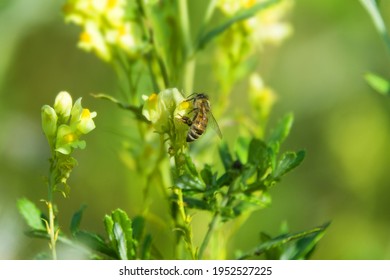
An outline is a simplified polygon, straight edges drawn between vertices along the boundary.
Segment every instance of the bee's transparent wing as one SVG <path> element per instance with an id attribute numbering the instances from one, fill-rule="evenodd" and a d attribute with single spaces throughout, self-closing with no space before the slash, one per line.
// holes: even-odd
<path id="1" fill-rule="evenodd" d="M 207 115 L 208 117 L 208 126 L 212 128 L 217 134 L 219 137 L 220 138 L 222 139 L 222 134 L 218 124 L 213 115 L 210 110 Z"/>

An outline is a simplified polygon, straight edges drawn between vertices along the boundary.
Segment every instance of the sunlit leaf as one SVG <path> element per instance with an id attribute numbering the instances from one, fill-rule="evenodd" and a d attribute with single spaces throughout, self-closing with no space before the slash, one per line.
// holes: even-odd
<path id="1" fill-rule="evenodd" d="M 365 76 L 365 78 L 369 85 L 375 90 L 379 93 L 383 95 L 389 96 L 390 94 L 390 82 L 387 80 L 373 73 L 367 73 Z"/>
<path id="2" fill-rule="evenodd" d="M 329 225 L 329 223 L 327 223 L 323 225 L 310 230 L 300 232 L 291 234 L 284 234 L 272 239 L 262 243 L 258 246 L 246 253 L 242 255 L 239 259 L 247 259 L 254 256 L 258 256 L 265 253 L 268 250 L 273 249 L 279 246 L 281 246 L 289 242 L 298 240 L 311 235 L 315 235 L 323 233 Z"/>
<path id="3" fill-rule="evenodd" d="M 46 229 L 42 220 L 42 215 L 41 211 L 37 208 L 35 204 L 26 198 L 22 198 L 18 200 L 17 205 L 19 211 L 27 223 L 32 229 L 39 230 L 44 230 Z"/>
<path id="4" fill-rule="evenodd" d="M 288 152 L 284 153 L 281 159 L 278 163 L 275 170 L 272 175 L 275 179 L 279 179 L 279 178 L 299 165 L 303 160 L 305 156 L 305 152 L 304 151 L 300 151 L 298 152 Z"/>
<path id="5" fill-rule="evenodd" d="M 120 209 L 116 209 L 118 210 L 113 211 L 112 215 L 111 215 L 114 222 L 113 232 L 116 242 L 117 247 L 117 251 L 121 259 L 129 259 L 134 258 L 135 254 L 133 247 L 133 236 L 132 223 L 125 212 Z"/>
<path id="6" fill-rule="evenodd" d="M 378 6 L 377 1 L 373 0 L 360 0 L 360 1 L 371 17 L 376 29 L 377 29 L 386 45 L 388 51 L 390 51 L 390 38 L 384 21 L 379 10 Z"/>

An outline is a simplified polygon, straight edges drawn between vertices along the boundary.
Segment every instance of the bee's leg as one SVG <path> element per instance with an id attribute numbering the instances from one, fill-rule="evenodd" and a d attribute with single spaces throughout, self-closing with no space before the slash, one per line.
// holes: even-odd
<path id="1" fill-rule="evenodd" d="M 192 124 L 192 121 L 189 117 L 185 116 L 181 116 L 181 121 L 189 126 L 193 125 Z"/>

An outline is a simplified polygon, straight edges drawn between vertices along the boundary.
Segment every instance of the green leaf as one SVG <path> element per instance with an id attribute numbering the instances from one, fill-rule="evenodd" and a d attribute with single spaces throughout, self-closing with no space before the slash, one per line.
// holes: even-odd
<path id="1" fill-rule="evenodd" d="M 135 258 L 135 252 L 133 244 L 132 225 L 131 221 L 123 210 L 117 209 L 112 212 L 111 216 L 113 223 L 113 227 L 110 226 L 111 230 L 111 234 L 109 234 L 113 240 L 112 244 L 113 244 L 116 251 L 121 259 L 131 259 Z"/>
<path id="2" fill-rule="evenodd" d="M 117 259 L 118 257 L 115 251 L 107 245 L 103 238 L 97 234 L 85 231 L 80 231 L 80 230 L 76 232 L 75 231 L 74 237 L 77 241 L 78 242 L 89 248 L 94 251 L 104 254 L 114 259 Z"/>
<path id="3" fill-rule="evenodd" d="M 386 96 L 390 96 L 390 82 L 387 80 L 373 73 L 367 73 L 365 76 L 365 78 L 369 85 L 375 90 L 379 93 Z"/>
<path id="4" fill-rule="evenodd" d="M 71 221 L 70 230 L 73 236 L 76 232 L 79 231 L 79 228 L 81 221 L 83 213 L 86 208 L 86 205 L 82 205 L 80 209 L 76 212 L 73 215 Z"/>
<path id="5" fill-rule="evenodd" d="M 287 114 L 281 121 L 280 120 L 273 131 L 272 131 L 270 136 L 268 140 L 269 145 L 273 147 L 276 155 L 276 153 L 278 153 L 280 145 L 286 138 L 289 134 L 293 123 L 293 114 Z"/>
<path id="6" fill-rule="evenodd" d="M 141 252 L 141 258 L 142 260 L 146 260 L 150 259 L 152 243 L 152 236 L 149 234 L 147 234 L 142 245 Z"/>
<path id="7" fill-rule="evenodd" d="M 105 215 L 104 220 L 105 229 L 109 239 L 114 248 L 115 248 L 115 238 L 113 232 L 114 222 L 111 216 L 107 215 Z"/>
<path id="8" fill-rule="evenodd" d="M 201 49 L 205 47 L 209 42 L 221 34 L 225 31 L 231 26 L 236 23 L 250 18 L 256 15 L 259 11 L 263 10 L 276 3 L 281 0 L 269 0 L 269 1 L 258 3 L 254 5 L 247 9 L 241 10 L 235 15 L 224 22 L 218 26 L 207 32 L 201 35 L 198 41 L 197 49 Z"/>
<path id="9" fill-rule="evenodd" d="M 217 174 L 212 172 L 211 167 L 210 165 L 206 164 L 203 169 L 202 169 L 200 174 L 204 183 L 205 183 L 208 188 L 209 188 L 212 186 L 216 185 L 216 180 Z"/>
<path id="10" fill-rule="evenodd" d="M 128 110 L 132 112 L 138 120 L 148 123 L 150 123 L 150 122 L 142 113 L 142 107 L 137 107 L 129 104 L 125 104 L 121 102 L 112 96 L 106 94 L 100 93 L 98 94 L 90 94 L 94 97 L 98 99 L 102 99 L 110 101 L 115 104 L 117 105 L 122 109 Z"/>
<path id="11" fill-rule="evenodd" d="M 387 31 L 385 23 L 381 15 L 376 1 L 374 0 L 360 0 L 360 1 L 371 17 L 374 24 L 377 30 L 381 36 L 386 45 L 388 51 L 390 51 L 390 38 Z"/>
<path id="12" fill-rule="evenodd" d="M 178 177 L 175 181 L 175 185 L 179 188 L 185 191 L 187 191 L 200 192 L 205 190 L 205 186 L 203 182 L 196 176 L 191 175 L 186 173 Z"/>
<path id="13" fill-rule="evenodd" d="M 145 226 L 145 218 L 141 216 L 137 216 L 132 219 L 133 239 L 138 240 L 138 242 L 142 238 Z"/>
<path id="14" fill-rule="evenodd" d="M 226 142 L 222 142 L 221 146 L 220 144 L 219 152 L 222 163 L 226 171 L 229 170 L 232 165 L 234 160 L 233 159 L 230 153 L 228 146 Z"/>
<path id="15" fill-rule="evenodd" d="M 283 259 L 295 260 L 302 259 L 308 259 L 313 251 L 314 251 L 315 247 L 320 240 L 324 235 L 326 231 L 318 231 L 298 240 L 286 249 L 282 254 L 280 258 Z"/>
<path id="16" fill-rule="evenodd" d="M 249 145 L 248 154 L 247 159 L 248 157 L 248 163 L 252 164 L 256 166 L 260 166 L 263 170 L 268 164 L 268 154 L 267 147 L 265 143 L 259 139 L 252 139 Z"/>
<path id="17" fill-rule="evenodd" d="M 125 234 L 123 229 L 120 224 L 116 223 L 114 223 L 114 225 L 113 232 L 115 237 L 116 243 L 116 248 L 118 253 L 121 260 L 127 260 L 129 259 L 129 255 L 127 253 L 127 242 Z"/>
<path id="18" fill-rule="evenodd" d="M 309 230 L 291 234 L 284 234 L 272 239 L 262 243 L 258 246 L 253 249 L 242 255 L 239 259 L 247 259 L 254 256 L 258 256 L 264 253 L 269 250 L 276 248 L 285 244 L 296 240 L 301 239 L 310 235 L 323 233 L 329 225 L 331 223 L 327 223 L 323 225 Z M 319 236 L 322 238 L 323 234 Z"/>
<path id="19" fill-rule="evenodd" d="M 183 199 L 185 203 L 188 208 L 192 208 L 204 210 L 210 210 L 210 207 L 208 203 L 204 200 L 199 199 L 192 197 L 187 196 L 183 198 Z"/>
<path id="20" fill-rule="evenodd" d="M 22 198 L 17 201 L 17 205 L 19 212 L 23 217 L 27 223 L 32 229 L 39 230 L 46 230 L 46 228 L 43 221 L 42 220 L 42 212 L 37 208 L 35 204 L 26 198 Z"/>
<path id="21" fill-rule="evenodd" d="M 270 248 L 269 250 L 265 251 L 265 256 L 267 260 L 276 260 L 280 259 L 281 253 L 282 251 L 280 247 L 276 247 L 274 248 Z M 260 239 L 263 244 L 272 240 L 272 237 L 267 234 L 263 232 L 261 232 L 260 235 Z"/>
<path id="22" fill-rule="evenodd" d="M 281 159 L 278 163 L 275 170 L 272 175 L 275 179 L 280 179 L 281 175 L 282 176 L 296 167 L 302 162 L 305 156 L 305 151 L 300 151 L 298 152 L 288 152 L 284 153 Z"/>

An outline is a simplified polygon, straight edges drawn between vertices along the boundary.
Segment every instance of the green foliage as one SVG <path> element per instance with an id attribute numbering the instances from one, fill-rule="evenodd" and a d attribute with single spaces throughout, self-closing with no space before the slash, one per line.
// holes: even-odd
<path id="1" fill-rule="evenodd" d="M 270 33 L 259 33 L 257 26 L 268 25 L 268 21 L 258 15 L 279 7 L 270 18 L 278 20 L 288 9 L 288 0 L 255 1 L 228 3 L 221 1 L 210 1 L 194 37 L 186 0 L 150 1 L 119 1 L 103 7 L 91 4 L 87 13 L 77 1 L 66 1 L 63 11 L 66 21 L 79 25 L 83 30 L 78 47 L 91 53 L 111 65 L 118 75 L 120 88 L 127 101 L 123 102 L 108 94 L 102 93 L 92 95 L 110 102 L 133 113 L 131 136 L 125 152 L 130 172 L 141 177 L 145 205 L 150 204 L 150 189 L 160 189 L 162 197 L 170 211 L 167 217 L 159 214 L 173 236 L 173 256 L 159 249 L 165 244 L 156 244 L 152 235 L 146 232 L 148 218 L 155 217 L 147 206 L 141 211 L 142 215 L 130 218 L 124 210 L 118 208 L 103 218 L 106 237 L 81 229 L 81 223 L 86 206 L 82 206 L 71 218 L 68 236 L 57 223 L 57 212 L 53 195 L 63 185 L 68 188 L 67 181 L 77 162 L 71 155 L 76 148 L 84 149 L 86 144 L 80 137 L 95 128 L 93 119 L 97 114 L 81 107 L 81 98 L 73 104 L 71 96 L 65 92 L 61 92 L 56 99 L 53 107 L 46 105 L 42 107 L 42 126 L 51 150 L 50 167 L 48 181 L 49 196 L 47 202 L 49 218 L 41 218 L 42 214 L 35 205 L 24 198 L 18 202 L 19 209 L 29 226 L 28 236 L 49 239 L 53 259 L 57 259 L 56 242 L 83 252 L 87 258 L 118 259 L 124 260 L 177 258 L 190 259 L 215 258 L 221 252 L 209 252 L 211 236 L 217 233 L 227 221 L 238 224 L 244 221 L 254 211 L 269 206 L 271 202 L 271 191 L 286 174 L 301 164 L 305 156 L 305 151 L 282 151 L 281 146 L 290 133 L 293 121 L 293 114 L 286 115 L 265 138 L 266 124 L 274 99 L 273 91 L 265 86 L 255 70 L 257 60 L 250 57 Z M 206 162 L 203 151 L 192 149 L 186 139 L 189 129 L 193 129 L 203 135 L 212 122 L 210 100 L 204 96 L 201 100 L 187 98 L 193 91 L 196 60 L 205 47 L 215 42 L 216 57 L 212 59 L 217 66 L 216 76 L 221 102 L 216 104 L 218 116 L 225 114 L 228 121 L 238 122 L 227 111 L 230 91 L 238 80 L 249 78 L 249 98 L 253 115 L 244 117 L 243 134 L 237 137 L 235 147 L 232 153 L 227 140 L 219 145 L 219 155 L 223 169 L 218 168 L 215 162 Z M 248 258 L 265 253 L 267 258 L 303 259 L 308 257 L 326 229 L 326 225 L 321 227 L 293 234 L 286 232 L 274 238 L 262 233 L 262 242 L 240 258 Z M 210 215 L 207 231 L 199 244 L 194 243 L 192 217 L 199 209 Z M 278 25 L 278 33 L 267 39 L 279 41 L 289 34 L 288 25 Z M 221 21 L 215 25 L 210 22 L 215 10 L 219 10 Z M 153 89 L 154 93 L 149 92 L 144 88 Z"/>
<path id="2" fill-rule="evenodd" d="M 249 8 L 238 11 L 235 15 L 230 18 L 216 27 L 205 33 L 200 35 L 198 44 L 198 48 L 201 49 L 205 47 L 208 43 L 220 35 L 234 24 L 241 21 L 248 19 L 254 16 L 259 12 L 264 9 L 280 1 L 278 0 L 270 0 L 264 2 L 258 3 Z"/>
<path id="3" fill-rule="evenodd" d="M 195 208 L 219 213 L 224 221 L 238 217 L 245 211 L 255 206 L 255 208 L 262 208 L 268 206 L 270 202 L 269 189 L 281 180 L 282 176 L 296 167 L 302 162 L 305 154 L 303 151 L 295 152 L 287 152 L 279 155 L 280 146 L 287 136 L 292 124 L 292 116 L 289 115 L 280 122 L 272 133 L 267 142 L 255 138 L 249 139 L 249 144 L 246 148 L 247 152 L 246 162 L 242 162 L 239 158 L 235 158 L 234 154 L 230 152 L 226 144 L 221 145 L 220 150 L 220 157 L 224 167 L 224 173 L 220 175 L 216 172 L 212 170 L 211 166 L 205 165 L 199 174 L 188 156 L 186 160 L 187 172 L 177 178 L 175 185 L 182 189 L 185 202 L 189 208 Z"/>
<path id="4" fill-rule="evenodd" d="M 32 202 L 26 198 L 20 198 L 17 203 L 18 209 L 21 214 L 25 220 L 29 227 L 35 230 L 45 230 L 45 226 L 42 219 L 42 214 L 38 207 Z"/>
<path id="5" fill-rule="evenodd" d="M 390 82 L 382 77 L 373 73 L 367 73 L 365 76 L 365 78 L 367 82 L 374 90 L 383 95 L 388 96 L 390 95 Z"/>
<path id="6" fill-rule="evenodd" d="M 310 254 L 318 242 L 323 236 L 327 227 L 329 226 L 329 222 L 323 225 L 306 231 L 302 231 L 297 233 L 285 234 L 280 235 L 274 238 L 272 238 L 268 235 L 264 233 L 261 234 L 262 241 L 259 246 L 240 256 L 239 259 L 247 259 L 254 256 L 258 256 L 264 254 L 267 256 L 267 259 L 307 259 Z"/>

